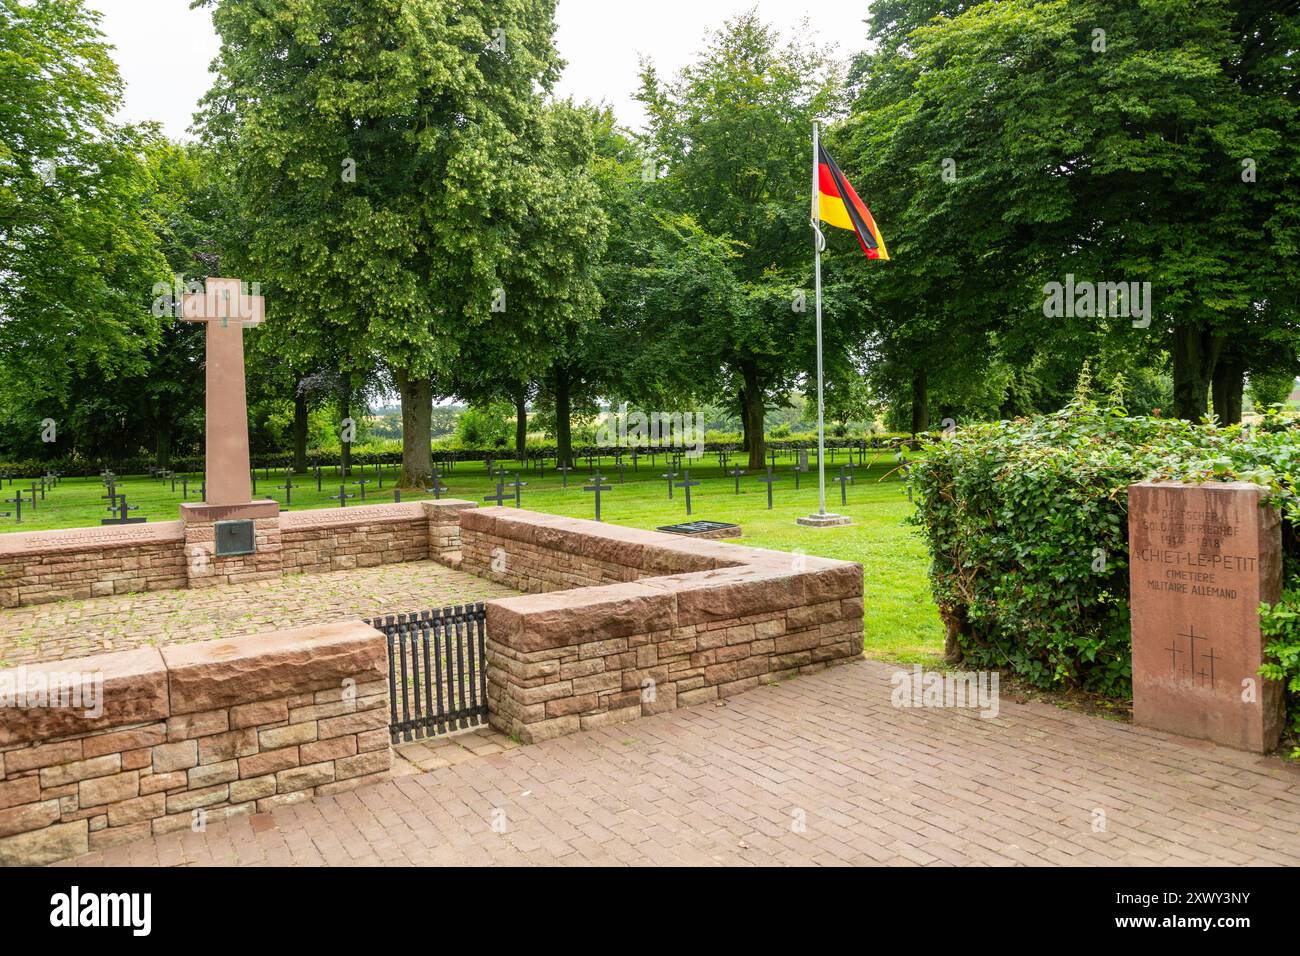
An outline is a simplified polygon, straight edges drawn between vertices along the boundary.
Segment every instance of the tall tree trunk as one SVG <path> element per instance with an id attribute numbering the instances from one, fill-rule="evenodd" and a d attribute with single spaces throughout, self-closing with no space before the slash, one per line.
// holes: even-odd
<path id="1" fill-rule="evenodd" d="M 306 394 L 295 388 L 293 433 L 294 437 L 294 454 L 293 469 L 295 473 L 303 473 L 307 471 L 308 406 Z"/>
<path id="2" fill-rule="evenodd" d="M 569 374 L 567 369 L 556 367 L 554 371 L 554 388 L 556 427 L 557 465 L 573 465 L 571 429 L 571 403 Z"/>
<path id="3" fill-rule="evenodd" d="M 765 468 L 764 416 L 765 412 L 762 389 L 759 381 L 757 363 L 752 361 L 741 362 L 741 373 L 744 381 L 743 392 L 744 406 L 742 416 L 747 423 L 748 453 L 748 469 L 759 470 Z"/>
<path id="4" fill-rule="evenodd" d="M 345 421 L 350 418 L 351 398 L 351 378 L 349 373 L 342 373 L 341 378 L 339 398 L 340 429 Z M 350 476 L 351 454 L 351 442 L 341 442 L 340 461 L 340 468 L 342 476 Z"/>
<path id="5" fill-rule="evenodd" d="M 1212 378 L 1213 407 L 1219 423 L 1223 425 L 1237 424 L 1241 422 L 1245 374 L 1245 364 L 1238 356 L 1221 356 L 1215 367 Z"/>
<path id="6" fill-rule="evenodd" d="M 746 395 L 743 385 L 738 391 L 737 399 L 738 399 L 742 432 L 742 451 L 748 452 L 750 448 L 750 426 L 749 417 L 747 412 Z"/>
<path id="7" fill-rule="evenodd" d="M 1198 422 L 1207 413 L 1207 395 L 1224 339 L 1197 324 L 1181 324 L 1174 327 L 1173 368 L 1175 413 L 1177 417 Z"/>
<path id="8" fill-rule="evenodd" d="M 164 415 L 158 422 L 156 436 L 156 466 L 163 469 L 169 468 L 172 452 L 172 420 Z"/>
<path id="9" fill-rule="evenodd" d="M 516 392 L 513 398 L 516 412 L 515 448 L 517 461 L 523 462 L 526 458 L 527 452 L 527 388 L 521 386 Z"/>
<path id="10" fill-rule="evenodd" d="M 914 437 L 918 433 L 928 431 L 930 426 L 928 402 L 928 389 L 927 372 L 925 368 L 920 368 L 914 371 L 911 384 L 911 432 Z"/>
<path id="11" fill-rule="evenodd" d="M 428 376 L 412 375 L 405 369 L 394 369 L 394 375 L 401 399 L 403 454 L 400 484 L 406 488 L 426 488 L 432 480 L 431 434 L 432 383 Z"/>

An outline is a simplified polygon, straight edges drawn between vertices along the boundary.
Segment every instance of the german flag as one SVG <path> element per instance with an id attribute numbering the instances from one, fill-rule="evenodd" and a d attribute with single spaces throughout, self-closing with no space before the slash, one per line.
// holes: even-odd
<path id="1" fill-rule="evenodd" d="M 818 143 L 818 219 L 832 226 L 854 231 L 868 259 L 890 260 L 886 245 L 872 215 L 826 150 Z"/>

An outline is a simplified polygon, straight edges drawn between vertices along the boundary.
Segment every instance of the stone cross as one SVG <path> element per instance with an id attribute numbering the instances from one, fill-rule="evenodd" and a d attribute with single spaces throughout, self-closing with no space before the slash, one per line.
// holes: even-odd
<path id="1" fill-rule="evenodd" d="M 679 482 L 676 487 L 684 488 L 686 504 L 686 508 L 688 516 L 691 514 L 691 488 L 699 485 L 700 481 L 691 481 L 688 470 L 683 471 L 683 481 Z"/>
<path id="2" fill-rule="evenodd" d="M 260 325 L 264 319 L 264 298 L 259 295 L 244 295 L 239 279 L 213 277 L 206 280 L 204 294 L 185 294 L 182 298 L 180 318 L 184 321 L 206 323 L 205 484 L 210 484 L 208 502 L 218 505 L 239 505 L 251 502 L 249 448 L 243 342 L 243 328 Z"/>

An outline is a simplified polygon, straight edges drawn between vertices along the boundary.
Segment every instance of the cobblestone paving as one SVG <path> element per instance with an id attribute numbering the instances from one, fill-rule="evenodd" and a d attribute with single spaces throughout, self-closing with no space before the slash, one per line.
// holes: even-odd
<path id="1" fill-rule="evenodd" d="M 85 856 L 74 862 L 93 865 L 608 864 L 1064 864 L 1300 864 L 1300 771 L 1274 758 L 1256 757 L 1037 704 L 1003 703 L 998 718 L 981 719 L 968 709 L 894 709 L 890 703 L 892 665 L 863 661 L 733 697 L 722 706 L 703 705 L 496 753 L 491 733 L 475 734 L 486 755 L 431 763 L 432 772 L 411 773 L 359 790 L 212 825 L 203 833 L 175 833 Z"/>
<path id="2" fill-rule="evenodd" d="M 517 593 L 484 579 L 427 560 L 346 571 L 286 576 L 276 580 L 201 589 L 164 591 L 61 602 L 0 611 L 0 667 L 74 657 L 141 646 L 237 636 L 267 630 L 404 612 L 484 600 Z"/>

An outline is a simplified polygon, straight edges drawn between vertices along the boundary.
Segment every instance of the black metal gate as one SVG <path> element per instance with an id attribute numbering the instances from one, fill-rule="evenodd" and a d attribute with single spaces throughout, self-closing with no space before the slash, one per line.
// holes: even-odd
<path id="1" fill-rule="evenodd" d="M 387 636 L 390 686 L 390 730 L 393 744 L 422 738 L 483 724 L 488 714 L 485 657 L 485 604 L 479 603 L 374 619 L 366 622 Z"/>

